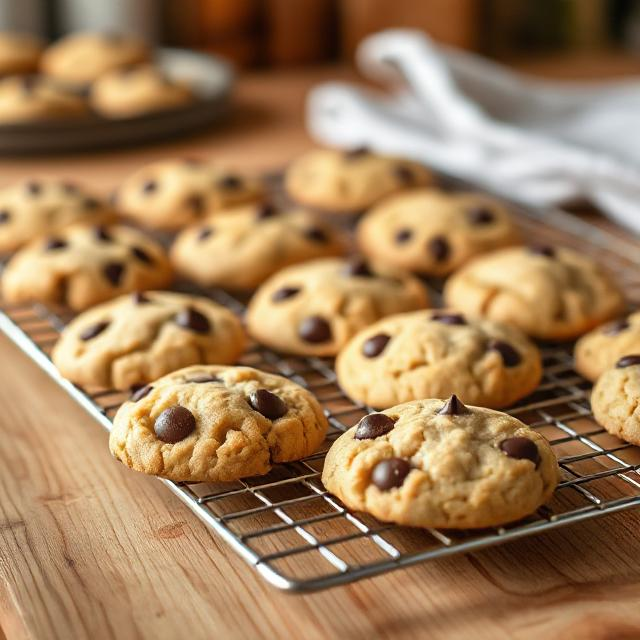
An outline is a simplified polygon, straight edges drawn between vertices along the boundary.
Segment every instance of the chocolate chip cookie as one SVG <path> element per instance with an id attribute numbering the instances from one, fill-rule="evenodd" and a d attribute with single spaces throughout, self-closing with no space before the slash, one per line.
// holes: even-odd
<path id="1" fill-rule="evenodd" d="M 292 209 L 282 210 L 268 204 L 250 204 L 224 211 L 181 232 L 172 247 L 171 258 L 176 269 L 189 278 L 205 286 L 218 286 L 230 289 L 253 289 L 274 273 L 287 266 L 315 258 L 339 255 L 344 252 L 345 245 L 340 235 L 335 229 L 312 214 L 302 209 Z"/>
<path id="2" fill-rule="evenodd" d="M 640 446 L 640 354 L 636 353 L 620 357 L 613 367 L 604 371 L 595 384 L 591 398 L 591 404 L 595 420 L 613 435 L 633 444 Z"/>
<path id="3" fill-rule="evenodd" d="M 405 159 L 384 156 L 362 148 L 349 151 L 343 151 L 332 149 L 315 149 L 306 153 L 291 164 L 285 175 L 285 187 L 291 198 L 302 205 L 313 207 L 331 213 L 358 213 L 370 207 L 386 196 L 398 191 L 432 183 L 433 177 L 430 171 L 421 164 Z"/>
<path id="4" fill-rule="evenodd" d="M 143 385 L 170 372 L 193 364 L 230 364 L 236 361 L 243 352 L 246 340 L 240 322 L 232 312 L 206 298 L 170 292 L 151 291 L 126 295 L 92 308 L 79 315 L 65 328 L 53 351 L 52 358 L 62 375 L 78 385 L 120 389 L 124 390 Z"/>
<path id="5" fill-rule="evenodd" d="M 209 215 L 227 207 L 260 200 L 265 192 L 261 181 L 234 173 L 201 161 L 189 160 L 169 160 L 150 164 L 136 171 L 125 180 L 115 195 L 116 206 L 122 214 L 147 227 L 174 231 L 194 222 L 201 222 Z"/>
<path id="6" fill-rule="evenodd" d="M 244 367 L 194 366 L 175 372 L 152 383 L 138 392 L 117 411 L 110 437 L 110 450 L 115 457 L 132 469 L 178 481 L 195 482 L 229 481 L 268 473 L 274 464 L 296 460 L 312 454 L 323 441 L 328 425 L 321 407 L 311 393 L 285 378 Z"/>
<path id="7" fill-rule="evenodd" d="M 0 33 L 0 76 L 13 75 L 30 74 L 37 71 L 39 62 L 43 47 L 42 42 L 37 38 L 29 34 L 5 31 Z"/>
<path id="8" fill-rule="evenodd" d="M 559 468 L 548 441 L 514 417 L 493 410 L 465 405 L 454 396 L 448 400 L 421 400 L 395 406 L 381 413 L 370 414 L 336 440 L 326 456 L 322 480 L 327 489 L 352 509 L 369 513 L 381 520 L 409 526 L 460 529 L 496 526 L 517 520 L 532 513 L 550 498 L 558 482 Z"/>
<path id="9" fill-rule="evenodd" d="M 517 243 L 519 239 L 519 233 L 505 206 L 487 196 L 471 193 L 449 193 L 433 188 L 413 190 L 387 198 L 367 213 L 360 222 L 357 229 L 357 239 L 360 250 L 371 258 L 394 267 L 426 275 L 439 276 L 447 275 L 478 254 Z"/>
<path id="10" fill-rule="evenodd" d="M 376 408 L 385 408 L 403 402 L 425 398 L 445 398 L 455 393 L 463 402 L 496 408 L 508 406 L 535 390 L 541 378 L 542 370 L 539 349 L 517 329 L 488 320 L 469 318 L 457 313 L 441 310 L 430 310 L 399 314 L 385 318 L 363 329 L 341 350 L 336 361 L 336 370 L 339 384 L 352 399 Z"/>
<path id="11" fill-rule="evenodd" d="M 370 264 L 361 258 L 347 259 L 326 258 L 288 267 L 272 276 L 259 288 L 250 302 L 247 312 L 247 324 L 250 334 L 259 342 L 277 350 L 303 355 L 334 356 L 356 332 L 384 316 L 425 307 L 429 304 L 428 294 L 423 284 L 415 277 Z"/>
<path id="12" fill-rule="evenodd" d="M 123 226 L 95 226 L 77 223 L 50 236 L 36 239 L 17 252 L 7 265 L 2 275 L 2 292 L 6 301 L 12 303 L 23 303 L 33 301 L 64 304 L 74 310 L 79 311 L 127 292 L 164 287 L 171 282 L 172 272 L 169 262 L 161 246 L 136 229 Z"/>
<path id="13" fill-rule="evenodd" d="M 499 322 L 516 326 L 531 336 L 545 340 L 569 340 L 579 336 L 596 326 L 619 315 L 624 310 L 624 298 L 618 287 L 597 263 L 587 256 L 568 248 L 540 246 L 502 249 L 476 258 L 451 276 L 445 285 L 444 296 L 446 305 L 470 315 L 479 315 Z"/>
<path id="14" fill-rule="evenodd" d="M 83 221 L 101 224 L 112 221 L 115 213 L 107 204 L 73 182 L 46 178 L 39 178 L 22 181 L 0 189 L 0 253 L 14 251 L 29 241 L 40 236 L 57 232 L 70 224 Z"/>

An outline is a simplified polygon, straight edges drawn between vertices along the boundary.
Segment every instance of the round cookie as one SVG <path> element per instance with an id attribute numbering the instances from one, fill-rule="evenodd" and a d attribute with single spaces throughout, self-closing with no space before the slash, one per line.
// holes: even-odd
<path id="1" fill-rule="evenodd" d="M 103 202 L 72 182 L 48 178 L 39 178 L 21 181 L 0 189 L 0 252 L 4 253 L 16 250 L 30 240 L 43 235 L 55 233 L 70 224 L 84 221 L 100 224 L 112 221 L 115 215 L 112 209 Z"/>
<path id="2" fill-rule="evenodd" d="M 136 37 L 107 33 L 77 32 L 66 36 L 47 48 L 41 58 L 41 68 L 42 72 L 59 81 L 69 85 L 81 86 L 89 84 L 102 75 L 114 69 L 147 61 L 151 56 L 147 45 Z"/>
<path id="3" fill-rule="evenodd" d="M 340 352 L 336 361 L 336 371 L 339 384 L 351 399 L 379 409 L 422 398 L 446 398 L 455 393 L 463 402 L 496 408 L 508 406 L 535 390 L 542 376 L 541 356 L 537 347 L 517 329 L 488 320 L 467 318 L 463 315 L 441 310 L 429 310 L 396 315 L 384 318 L 360 331 Z"/>
<path id="4" fill-rule="evenodd" d="M 574 351 L 575 367 L 576 371 L 589 380 L 594 381 L 605 371 L 615 365 L 616 361 L 624 355 L 630 353 L 640 353 L 640 310 L 625 317 L 620 318 L 597 328 L 583 336 L 577 341 Z"/>
<path id="5" fill-rule="evenodd" d="M 360 258 L 352 259 L 325 258 L 286 268 L 269 278 L 255 293 L 248 306 L 246 319 L 249 332 L 258 342 L 277 350 L 301 355 L 334 356 L 356 332 L 384 316 L 426 307 L 429 303 L 428 294 L 423 284 L 413 276 L 370 265 Z"/>
<path id="6" fill-rule="evenodd" d="M 168 286 L 172 279 L 172 271 L 168 260 L 161 246 L 138 230 L 124 226 L 95 226 L 84 224 L 76 224 L 61 230 L 54 236 L 36 239 L 17 252 L 5 267 L 2 278 L 2 292 L 6 302 L 13 303 L 39 302 L 65 304 L 76 312 L 128 292 Z"/>
<path id="7" fill-rule="evenodd" d="M 285 173 L 285 188 L 292 199 L 301 204 L 331 213 L 358 213 L 368 208 L 392 193 L 413 187 L 421 186 L 433 183 L 433 176 L 427 168 L 416 162 L 404 159 L 380 155 L 362 148 L 349 151 L 330 149 L 315 149 L 306 153 L 291 164 Z"/>
<path id="8" fill-rule="evenodd" d="M 110 450 L 115 457 L 132 469 L 177 481 L 194 482 L 224 482 L 268 473 L 274 464 L 297 460 L 312 454 L 324 440 L 328 425 L 320 404 L 310 392 L 285 378 L 245 367 L 196 366 L 180 370 L 158 380 L 138 392 L 118 410 L 110 436 Z"/>
<path id="9" fill-rule="evenodd" d="M 430 399 L 401 404 L 380 413 L 370 414 L 336 440 L 326 456 L 322 477 L 325 487 L 351 509 L 369 513 L 381 520 L 411 526 L 434 528 L 463 529 L 497 526 L 518 520 L 532 513 L 550 498 L 558 482 L 559 472 L 555 457 L 547 441 L 540 435 L 512 416 L 488 409 L 464 405 L 454 396 L 447 401 Z"/>
<path id="10" fill-rule="evenodd" d="M 614 367 L 607 370 L 599 377 L 592 391 L 591 404 L 595 420 L 614 436 L 631 443 L 640 446 L 640 355 L 633 354 L 620 357 Z"/>
<path id="11" fill-rule="evenodd" d="M 22 124 L 50 120 L 76 118 L 86 115 L 88 112 L 86 100 L 81 96 L 45 78 L 30 76 L 10 76 L 0 80 L 0 124 Z"/>
<path id="12" fill-rule="evenodd" d="M 128 177 L 119 188 L 115 196 L 118 210 L 124 215 L 147 227 L 174 231 L 194 222 L 200 222 L 209 215 L 225 208 L 262 199 L 265 187 L 259 180 L 239 175 L 204 162 L 189 160 L 167 160 L 144 166 Z"/>
<path id="13" fill-rule="evenodd" d="M 194 93 L 186 83 L 173 80 L 164 74 L 158 67 L 151 65 L 141 65 L 132 67 L 123 67 L 104 74 L 93 83 L 90 94 L 90 104 L 95 111 L 104 117 L 113 119 L 133 117 L 159 111 L 174 109 L 194 101 Z"/>
<path id="14" fill-rule="evenodd" d="M 92 308 L 77 316 L 63 331 L 52 353 L 52 360 L 64 377 L 81 386 L 95 386 L 125 390 L 141 386 L 172 371 L 194 364 L 230 364 L 236 361 L 244 350 L 246 339 L 240 322 L 231 311 L 206 298 L 171 292 L 152 291 L 126 295 Z"/>
<path id="15" fill-rule="evenodd" d="M 394 267 L 427 275 L 438 276 L 448 275 L 477 254 L 518 243 L 519 233 L 505 206 L 487 196 L 471 193 L 449 193 L 433 188 L 412 190 L 389 197 L 371 210 L 362 218 L 357 228 L 357 239 L 360 250 L 367 256 Z"/>
<path id="16" fill-rule="evenodd" d="M 43 49 L 42 42 L 37 38 L 29 34 L 13 32 L 0 32 L 0 76 L 11 75 L 29 74 L 37 71 L 40 57 Z"/>
<path id="17" fill-rule="evenodd" d="M 187 228 L 179 234 L 171 250 L 171 259 L 177 270 L 187 277 L 204 286 L 218 286 L 230 289 L 253 289 L 274 273 L 285 267 L 311 259 L 343 254 L 345 246 L 338 232 L 329 225 L 307 211 L 300 209 L 279 210 L 268 204 L 250 204 L 221 212 L 203 223 Z"/>
<path id="18" fill-rule="evenodd" d="M 597 263 L 587 256 L 569 248 L 535 247 L 519 247 L 499 250 L 474 259 L 450 277 L 445 285 L 444 298 L 447 306 L 473 316 L 482 316 L 506 324 L 512 324 L 531 336 L 545 340 L 568 340 L 578 337 L 598 325 L 617 316 L 624 308 L 623 294 Z"/>

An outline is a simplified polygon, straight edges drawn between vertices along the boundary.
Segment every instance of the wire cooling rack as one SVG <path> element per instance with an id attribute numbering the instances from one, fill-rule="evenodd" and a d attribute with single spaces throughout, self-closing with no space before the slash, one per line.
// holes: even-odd
<path id="1" fill-rule="evenodd" d="M 640 450 L 611 436 L 592 420 L 589 402 L 590 384 L 574 371 L 570 345 L 543 346 L 544 377 L 537 391 L 508 411 L 544 435 L 553 446 L 564 476 L 550 503 L 526 519 L 510 525 L 473 532 L 456 532 L 432 529 L 418 530 L 382 523 L 365 514 L 351 512 L 323 488 L 320 479 L 325 453 L 332 442 L 370 410 L 349 400 L 339 389 L 331 360 L 287 357 L 254 345 L 240 363 L 285 376 L 311 390 L 323 404 L 330 426 L 328 437 L 320 451 L 298 462 L 278 465 L 267 475 L 231 483 L 195 484 L 164 482 L 211 530 L 220 536 L 270 584 L 292 592 L 307 592 L 343 584 L 440 557 L 476 550 L 640 505 Z M 561 211 L 539 212 L 516 207 L 517 219 L 531 241 L 573 246 L 593 256 L 615 274 L 633 305 L 640 299 L 640 253 L 636 245 Z M 108 389 L 80 389 L 59 376 L 48 355 L 70 316 L 62 310 L 36 305 L 11 306 L 0 304 L 0 328 L 108 430 L 112 418 L 126 394 Z M 211 297 L 241 315 L 244 311 L 243 302 L 221 291 L 207 291 Z"/>

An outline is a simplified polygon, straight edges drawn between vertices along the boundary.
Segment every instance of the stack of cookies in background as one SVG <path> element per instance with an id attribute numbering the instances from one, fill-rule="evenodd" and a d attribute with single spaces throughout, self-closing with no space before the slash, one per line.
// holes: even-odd
<path id="1" fill-rule="evenodd" d="M 329 425 L 318 399 L 294 380 L 239 365 L 252 342 L 292 357 L 326 359 L 346 396 L 371 412 L 333 443 L 324 466 L 323 483 L 348 506 L 397 523 L 427 527 L 475 528 L 503 524 L 526 516 L 549 499 L 560 477 L 555 456 L 546 440 L 519 420 L 502 412 L 536 390 L 543 374 L 539 342 L 578 341 L 575 366 L 589 379 L 600 377 L 593 400 L 597 418 L 613 433 L 640 444 L 631 398 L 640 378 L 640 320 L 634 315 L 607 325 L 625 311 L 624 295 L 594 260 L 568 247 L 527 246 L 508 206 L 489 195 L 445 189 L 428 169 L 407 159 L 389 157 L 366 150 L 315 149 L 294 161 L 285 172 L 283 190 L 260 179 L 198 160 L 168 160 L 141 167 L 116 188 L 108 203 L 74 183 L 38 179 L 0 190 L 0 249 L 11 254 L 2 276 L 2 295 L 9 304 L 62 305 L 79 313 L 64 329 L 52 357 L 63 376 L 84 389 L 109 388 L 133 393 L 116 414 L 109 444 L 113 455 L 132 469 L 184 482 L 223 482 L 268 472 L 274 464 L 304 458 L 320 448 Z M 210 298 L 212 287 L 249 301 L 243 320 Z"/>

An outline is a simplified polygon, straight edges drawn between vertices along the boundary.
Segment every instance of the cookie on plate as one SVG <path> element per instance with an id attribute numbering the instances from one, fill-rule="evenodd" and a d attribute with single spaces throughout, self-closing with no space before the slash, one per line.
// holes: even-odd
<path id="1" fill-rule="evenodd" d="M 41 121 L 77 118 L 86 115 L 88 111 L 86 99 L 76 93 L 61 86 L 45 78 L 33 76 L 10 76 L 0 80 L 0 124 L 21 124 Z"/>
<path id="2" fill-rule="evenodd" d="M 86 224 L 77 224 L 66 228 L 51 236 L 36 239 L 17 252 L 5 267 L 2 278 L 2 292 L 5 300 L 10 303 L 24 303 L 33 301 L 67 305 L 76 312 L 125 293 L 153 288 L 163 288 L 172 281 L 172 270 L 164 251 L 160 245 L 136 229 L 124 226 L 94 226 Z"/>
<path id="3" fill-rule="evenodd" d="M 175 372 L 156 381 L 138 392 L 117 411 L 109 443 L 112 454 L 131 469 L 177 481 L 208 482 L 230 481 L 268 473 L 274 464 L 292 461 L 311 455 L 324 440 L 328 425 L 320 404 L 310 392 L 285 378 L 246 367 L 194 366 Z"/>
<path id="4" fill-rule="evenodd" d="M 9 75 L 31 74 L 37 71 L 40 57 L 43 49 L 42 42 L 36 37 L 29 34 L 5 31 L 0 33 L 0 75 L 4 76 Z"/>
<path id="5" fill-rule="evenodd" d="M 29 241 L 40 236 L 57 232 L 70 224 L 84 221 L 100 224 L 112 221 L 115 213 L 108 205 L 73 182 L 49 178 L 39 178 L 28 180 L 23 180 L 0 189 L 0 253 L 14 251 Z"/>
<path id="6" fill-rule="evenodd" d="M 445 284 L 444 297 L 446 305 L 468 314 L 482 316 L 502 323 L 514 325 L 535 338 L 556 341 L 576 338 L 598 325 L 619 315 L 624 310 L 624 299 L 622 293 L 603 269 L 589 257 L 569 248 L 540 246 L 502 249 L 476 258 L 452 275 Z"/>
<path id="7" fill-rule="evenodd" d="M 448 400 L 434 399 L 421 400 L 395 406 L 381 413 L 370 414 L 336 440 L 326 456 L 322 477 L 325 487 L 352 509 L 369 513 L 381 520 L 409 526 L 460 529 L 496 526 L 518 520 L 532 513 L 549 499 L 558 483 L 559 471 L 553 451 L 543 437 L 512 416 L 489 409 L 465 405 L 454 396 Z"/>
<path id="8" fill-rule="evenodd" d="M 193 91 L 187 83 L 170 78 L 159 68 L 153 65 L 138 65 L 124 67 L 108 72 L 96 80 L 91 86 L 90 103 L 93 109 L 102 116 L 112 119 L 127 118 L 176 108 L 193 102 L 195 98 Z"/>
<path id="9" fill-rule="evenodd" d="M 574 354 L 576 371 L 589 380 L 594 381 L 605 371 L 614 366 L 617 360 L 627 353 L 640 353 L 640 312 L 636 311 L 625 317 L 620 318 L 597 328 L 580 338 L 575 345 Z"/>
<path id="10" fill-rule="evenodd" d="M 508 406 L 535 390 L 542 376 L 541 357 L 538 349 L 520 330 L 484 319 L 468 318 L 460 314 L 441 310 L 430 310 L 400 314 L 384 318 L 360 331 L 340 352 L 336 361 L 336 370 L 339 384 L 352 399 L 376 408 L 385 408 L 404 402 L 426 398 L 446 398 L 455 393 L 463 402 L 496 408 Z"/>
<path id="11" fill-rule="evenodd" d="M 611 434 L 635 445 L 640 446 L 640 354 L 629 354 L 620 358 L 613 368 L 607 369 L 598 379 L 592 391 L 591 404 L 595 420 Z"/>
<path id="12" fill-rule="evenodd" d="M 43 73 L 65 84 L 76 86 L 88 85 L 106 72 L 125 66 L 141 63 L 150 59 L 150 51 L 147 45 L 137 37 L 109 33 L 87 32 L 76 32 L 64 37 L 47 48 L 42 57 L 40 66 Z"/>
<path id="13" fill-rule="evenodd" d="M 87 310 L 75 318 L 63 331 L 52 353 L 52 360 L 64 377 L 81 386 L 95 386 L 125 390 L 141 386 L 172 371 L 194 364 L 230 364 L 235 362 L 243 352 L 246 340 L 240 321 L 231 311 L 207 298 L 171 292 L 150 291 L 125 295 Z"/>
<path id="14" fill-rule="evenodd" d="M 282 210 L 268 204 L 250 204 L 223 211 L 200 224 L 189 227 L 179 234 L 171 250 L 171 258 L 176 269 L 187 277 L 205 286 L 218 286 L 230 289 L 253 289 L 274 273 L 287 266 L 315 258 L 340 255 L 345 251 L 345 245 L 340 235 L 334 228 L 303 209 L 292 209 Z"/>
<path id="15" fill-rule="evenodd" d="M 423 308 L 429 305 L 429 297 L 424 285 L 413 276 L 373 265 L 360 258 L 351 259 L 325 258 L 289 267 L 280 271 L 266 281 L 253 296 L 247 309 L 247 324 L 249 332 L 257 341 L 276 350 L 303 355 L 334 356 L 356 332 L 384 316 Z"/>
<path id="16" fill-rule="evenodd" d="M 125 179 L 115 195 L 115 201 L 118 209 L 122 214 L 147 227 L 168 230 L 175 230 L 195 222 L 200 222 L 209 215 L 228 207 L 259 200 L 264 196 L 264 186 L 260 180 L 238 174 L 204 162 L 192 160 L 166 160 L 144 166 Z"/>
<path id="17" fill-rule="evenodd" d="M 313 149 L 294 161 L 287 170 L 285 176 L 285 186 L 290 197 L 298 203 L 332 213 L 358 213 L 368 208 L 392 193 L 413 187 L 422 186 L 433 182 L 433 176 L 427 168 L 416 162 L 404 159 L 377 154 L 362 148 L 345 151 L 333 149 Z"/>
<path id="18" fill-rule="evenodd" d="M 433 188 L 412 190 L 389 197 L 369 211 L 361 220 L 357 228 L 357 239 L 360 250 L 371 258 L 394 267 L 426 275 L 437 276 L 447 275 L 478 254 L 491 250 L 519 243 L 519 233 L 506 207 L 497 201 L 481 194 L 469 193 L 449 193 Z"/>

